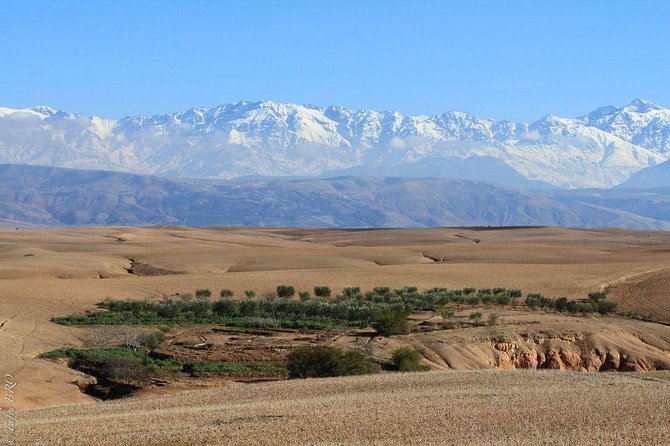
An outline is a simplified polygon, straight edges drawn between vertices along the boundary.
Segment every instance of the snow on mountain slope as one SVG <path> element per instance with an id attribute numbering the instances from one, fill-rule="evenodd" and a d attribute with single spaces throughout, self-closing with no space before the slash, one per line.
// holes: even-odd
<path id="1" fill-rule="evenodd" d="M 439 158 L 494 157 L 530 180 L 542 181 L 563 187 L 608 187 L 618 184 L 642 169 L 670 159 L 670 110 L 637 99 L 626 107 L 603 107 L 581 118 L 571 119 L 550 115 L 530 124 L 480 119 L 463 112 L 451 112 L 435 116 L 409 116 L 399 113 L 269 102 L 237 102 L 208 109 L 196 108 L 170 114 L 131 117 L 115 120 L 79 116 L 43 107 L 20 110 L 0 108 L 0 162 L 125 171 L 170 176 L 224 178 L 252 175 L 275 176 L 316 176 L 328 172 L 354 168 L 362 174 L 402 171 L 404 166 Z M 480 180 L 488 181 L 484 171 Z"/>
<path id="2" fill-rule="evenodd" d="M 670 152 L 670 109 L 665 109 L 642 99 L 637 99 L 624 107 L 602 107 L 580 119 L 587 125 L 596 127 L 615 135 L 624 140 L 639 146 L 666 153 Z"/>
<path id="3" fill-rule="evenodd" d="M 3 117 L 19 118 L 24 117 L 35 117 L 41 119 L 45 119 L 57 113 L 57 111 L 47 106 L 38 106 L 33 108 L 23 109 L 13 109 L 4 107 L 0 107 L 0 118 Z"/>

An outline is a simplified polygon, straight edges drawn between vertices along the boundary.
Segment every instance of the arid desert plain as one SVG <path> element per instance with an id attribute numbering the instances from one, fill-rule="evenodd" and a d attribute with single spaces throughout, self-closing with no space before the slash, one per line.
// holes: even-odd
<path id="1" fill-rule="evenodd" d="M 16 444 L 609 444 L 670 444 L 670 232 L 541 228 L 469 228 L 336 230 L 222 228 L 216 229 L 96 227 L 88 229 L 0 230 L 0 370 L 16 379 L 13 402 L 2 398 L 2 408 L 16 410 Z M 212 324 L 167 327 L 164 354 L 180 355 L 189 346 L 207 345 L 208 350 L 193 350 L 198 358 L 277 359 L 294 346 L 320 344 L 358 350 L 384 365 L 397 348 L 408 346 L 420 352 L 427 372 L 398 373 L 385 369 L 375 375 L 312 379 L 287 379 L 277 376 L 244 379 L 207 375 L 155 381 L 122 398 L 102 401 L 83 391 L 93 378 L 59 360 L 39 358 L 42 353 L 68 347 L 83 348 L 90 340 L 92 327 L 60 325 L 50 319 L 100 310 L 95 305 L 106 299 L 158 300 L 203 289 L 232 291 L 236 299 L 244 299 L 246 289 L 266 296 L 284 283 L 309 292 L 317 285 L 328 285 L 335 296 L 346 287 L 359 287 L 364 291 L 379 287 L 509 288 L 553 298 L 586 299 L 590 292 L 604 291 L 618 306 L 617 314 L 573 314 L 523 306 L 523 300 L 505 306 L 481 305 L 476 308 L 454 308 L 453 322 L 446 323 L 438 313 L 427 311 L 411 314 L 408 333 L 379 337 L 369 328 L 321 332 L 233 333 Z M 486 323 L 472 323 L 474 309 Z"/>

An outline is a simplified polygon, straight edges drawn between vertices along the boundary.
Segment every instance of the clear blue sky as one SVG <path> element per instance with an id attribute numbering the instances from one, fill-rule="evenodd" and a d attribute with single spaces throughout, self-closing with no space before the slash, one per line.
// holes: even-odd
<path id="1" fill-rule="evenodd" d="M 403 1 L 219 1 L 4 1 L 0 2 L 0 106 L 21 107 L 46 104 L 69 111 L 112 117 L 170 112 L 196 106 L 211 106 L 239 100 L 270 100 L 399 111 L 414 114 L 433 114 L 451 110 L 465 110 L 482 117 L 532 120 L 551 112 L 572 117 L 606 104 L 622 105 L 639 96 L 670 107 L 670 1 Z"/>

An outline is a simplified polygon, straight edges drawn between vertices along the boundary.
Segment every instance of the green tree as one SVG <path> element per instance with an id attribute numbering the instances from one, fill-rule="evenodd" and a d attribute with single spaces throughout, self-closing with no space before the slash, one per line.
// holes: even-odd
<path id="1" fill-rule="evenodd" d="M 278 285 L 276 289 L 277 296 L 281 298 L 290 298 L 294 296 L 296 292 L 294 287 L 292 286 L 282 285 Z"/>
<path id="2" fill-rule="evenodd" d="M 331 296 L 331 291 L 330 287 L 326 286 L 315 286 L 313 290 L 316 297 L 320 297 L 327 298 Z"/>
<path id="3" fill-rule="evenodd" d="M 401 334 L 405 333 L 407 330 L 407 318 L 408 314 L 406 312 L 390 308 L 386 308 L 377 313 L 374 320 L 372 322 L 372 327 L 376 330 L 379 335 L 386 336 Z"/>

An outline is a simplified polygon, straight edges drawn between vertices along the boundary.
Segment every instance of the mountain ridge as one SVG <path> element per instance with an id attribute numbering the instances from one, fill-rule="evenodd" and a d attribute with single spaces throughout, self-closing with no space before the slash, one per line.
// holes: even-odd
<path id="1" fill-rule="evenodd" d="M 43 227 L 109 225 L 143 226 L 173 224 L 188 226 L 260 226 L 344 228 L 355 227 L 512 226 L 616 227 L 670 230 L 670 191 L 565 190 L 521 191 L 508 187 L 467 180 L 450 180 L 430 178 L 385 178 L 352 176 L 324 179 L 311 178 L 296 180 L 275 179 L 239 180 L 170 179 L 153 176 L 106 171 L 91 171 L 27 165 L 0 165 L 0 226 Z"/>
<path id="2" fill-rule="evenodd" d="M 319 107 L 269 101 L 252 102 L 244 101 L 207 108 L 195 108 L 167 114 L 125 117 L 118 120 L 83 116 L 43 106 L 18 110 L 0 108 L 0 162 L 34 164 L 62 167 L 112 170 L 173 177 L 230 178 L 254 175 L 271 176 L 317 176 L 354 168 L 363 174 L 396 171 L 423 160 L 439 159 L 495 158 L 526 179 L 569 188 L 616 186 L 640 170 L 670 160 L 670 110 L 637 98 L 625 107 L 606 106 L 578 118 L 564 118 L 550 114 L 532 123 L 516 123 L 504 120 L 480 119 L 466 112 L 449 112 L 437 115 L 405 115 L 401 113 L 349 109 L 339 106 Z M 480 180 L 485 180 L 489 172 L 483 171 Z"/>

